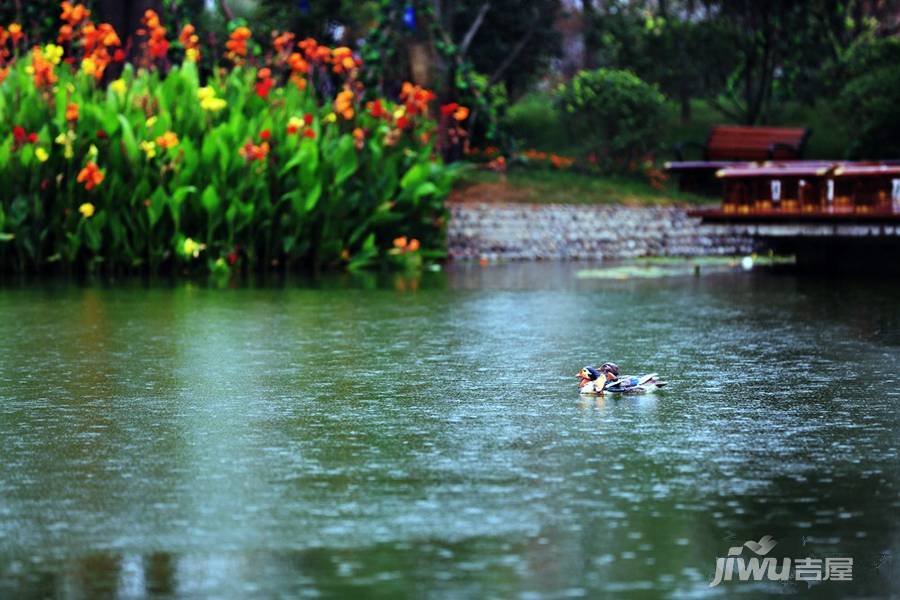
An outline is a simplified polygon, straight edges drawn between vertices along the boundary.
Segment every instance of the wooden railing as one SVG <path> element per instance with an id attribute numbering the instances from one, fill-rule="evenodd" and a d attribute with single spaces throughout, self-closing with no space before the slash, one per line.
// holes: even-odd
<path id="1" fill-rule="evenodd" d="M 719 169 L 715 175 L 723 182 L 724 194 L 721 212 L 725 214 L 752 215 L 801 214 L 818 215 L 882 214 L 887 215 L 900 214 L 900 164 L 821 161 L 785 161 L 732 165 Z"/>

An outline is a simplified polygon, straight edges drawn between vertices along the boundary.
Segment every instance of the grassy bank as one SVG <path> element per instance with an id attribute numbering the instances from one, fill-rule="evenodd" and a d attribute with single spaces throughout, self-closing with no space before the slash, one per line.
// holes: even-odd
<path id="1" fill-rule="evenodd" d="M 672 185 L 660 190 L 639 179 L 617 176 L 596 176 L 567 171 L 513 168 L 506 174 L 474 170 L 468 172 L 460 180 L 451 194 L 450 200 L 460 202 L 520 202 L 539 203 L 596 204 L 611 203 L 645 205 L 691 204 L 710 203 L 711 199 L 677 191 Z"/>

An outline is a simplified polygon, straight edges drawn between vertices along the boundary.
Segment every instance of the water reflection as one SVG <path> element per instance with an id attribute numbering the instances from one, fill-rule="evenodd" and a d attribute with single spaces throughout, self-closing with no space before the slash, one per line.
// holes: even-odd
<path id="1" fill-rule="evenodd" d="M 886 594 L 898 587 L 894 564 L 883 557 L 898 549 L 898 399 L 896 366 L 900 357 L 899 288 L 879 282 L 846 287 L 784 275 L 725 273 L 654 280 L 607 281 L 576 279 L 572 265 L 510 266 L 409 276 L 385 275 L 212 289 L 204 285 L 22 286 L 0 290 L 0 311 L 10 324 L 0 351 L 0 596 L 240 596 L 348 594 L 371 588 L 380 595 L 596 596 L 613 593 L 696 595 L 729 593 L 707 588 L 716 560 L 734 542 L 774 534 L 780 556 L 854 556 L 856 581 L 815 588 L 816 596 Z M 580 398 L 572 374 L 585 363 L 614 359 L 631 371 L 660 371 L 672 387 L 655 396 Z M 762 586 L 751 591 L 776 594 L 784 590 Z"/>

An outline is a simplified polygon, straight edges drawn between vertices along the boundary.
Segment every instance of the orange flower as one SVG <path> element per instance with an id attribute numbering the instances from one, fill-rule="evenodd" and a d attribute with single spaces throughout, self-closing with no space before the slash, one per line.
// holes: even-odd
<path id="1" fill-rule="evenodd" d="M 334 102 L 334 110 L 348 120 L 353 118 L 354 114 L 353 104 L 354 96 L 353 92 L 349 90 L 342 90 L 337 96 Z"/>
<path id="2" fill-rule="evenodd" d="M 294 38 L 294 33 L 286 32 L 277 35 L 273 31 L 273 45 L 277 53 L 281 54 L 290 49 L 292 46 Z"/>
<path id="3" fill-rule="evenodd" d="M 149 29 L 153 29 L 161 27 L 161 23 L 158 15 L 155 11 L 151 9 L 147 9 L 144 14 L 142 21 L 145 26 Z"/>
<path id="4" fill-rule="evenodd" d="M 258 145 L 254 145 L 252 141 L 248 141 L 239 151 L 239 153 L 248 163 L 257 160 L 261 162 L 265 160 L 269 152 L 270 148 L 269 144 L 265 141 Z"/>
<path id="5" fill-rule="evenodd" d="M 247 41 L 251 38 L 251 32 L 247 27 L 241 26 L 232 31 L 229 39 L 226 43 L 227 53 L 228 58 L 236 64 L 240 64 L 248 53 Z"/>
<path id="6" fill-rule="evenodd" d="M 176 146 L 179 142 L 177 135 L 171 131 L 167 131 L 162 135 L 156 138 L 156 143 L 159 147 L 164 149 Z"/>
<path id="7" fill-rule="evenodd" d="M 307 80 L 299 75 L 292 75 L 290 79 L 296 86 L 298 90 L 302 92 L 306 89 L 307 85 Z"/>
<path id="8" fill-rule="evenodd" d="M 196 62 L 200 59 L 199 42 L 199 38 L 196 34 L 194 26 L 190 24 L 185 24 L 179 35 L 179 40 L 185 51 L 185 56 L 188 61 Z"/>
<path id="9" fill-rule="evenodd" d="M 354 139 L 354 143 L 357 150 L 362 150 L 364 146 L 365 142 L 366 134 L 364 130 L 358 127 L 353 130 L 352 134 Z"/>
<path id="10" fill-rule="evenodd" d="M 44 56 L 40 46 L 35 46 L 32 50 L 32 67 L 34 83 L 37 88 L 42 88 L 51 86 L 56 83 L 58 79 L 54 71 L 54 65 Z"/>
<path id="11" fill-rule="evenodd" d="M 8 29 L 8 33 L 11 38 L 13 45 L 16 45 L 22 38 L 24 36 L 21 25 L 17 23 L 11 23 Z"/>
<path id="12" fill-rule="evenodd" d="M 91 12 L 81 3 L 73 5 L 70 1 L 63 1 L 61 4 L 62 11 L 61 20 L 66 21 L 69 26 L 74 27 L 80 24 L 90 16 Z"/>
<path id="13" fill-rule="evenodd" d="M 290 54 L 287 60 L 288 65 L 293 73 L 309 73 L 309 65 L 299 53 L 294 52 Z"/>
<path id="14" fill-rule="evenodd" d="M 394 249 L 392 249 L 391 253 L 396 254 L 403 254 L 409 252 L 415 252 L 420 249 L 420 242 L 416 238 L 408 239 L 404 235 L 393 240 Z"/>
<path id="15" fill-rule="evenodd" d="M 63 44 L 72 40 L 73 36 L 73 29 L 71 25 L 67 24 L 64 24 L 60 27 L 57 39 L 58 44 Z"/>
<path id="16" fill-rule="evenodd" d="M 79 105 L 74 103 L 69 103 L 66 108 L 65 117 L 68 122 L 74 122 L 78 120 L 79 116 Z"/>
<path id="17" fill-rule="evenodd" d="M 427 113 L 429 103 L 436 98 L 435 94 L 431 91 L 409 82 L 404 82 L 401 89 L 400 99 L 403 100 L 406 110 L 410 115 L 423 114 Z"/>
<path id="18" fill-rule="evenodd" d="M 348 72 L 356 68 L 357 62 L 354 58 L 351 50 L 346 47 L 338 47 L 333 50 L 331 54 L 331 61 L 333 64 L 333 72 L 338 73 Z"/>
<path id="19" fill-rule="evenodd" d="M 120 38 L 112 25 L 108 23 L 101 23 L 97 29 L 97 34 L 99 41 L 102 45 L 107 47 L 120 46 L 121 44 Z"/>
<path id="20" fill-rule="evenodd" d="M 104 180 L 105 176 L 103 172 L 98 167 L 95 162 L 88 162 L 84 168 L 79 173 L 77 177 L 77 183 L 84 183 L 86 190 L 90 191 Z"/>
<path id="21" fill-rule="evenodd" d="M 307 38 L 297 43 L 297 46 L 301 49 L 308 60 L 318 60 L 318 44 L 316 40 L 312 38 Z"/>
<path id="22" fill-rule="evenodd" d="M 151 60 L 166 58 L 169 46 L 169 42 L 166 38 L 166 30 L 161 24 L 158 14 L 151 9 L 147 9 L 144 14 L 142 21 L 146 28 L 146 33 L 148 37 L 147 46 Z"/>

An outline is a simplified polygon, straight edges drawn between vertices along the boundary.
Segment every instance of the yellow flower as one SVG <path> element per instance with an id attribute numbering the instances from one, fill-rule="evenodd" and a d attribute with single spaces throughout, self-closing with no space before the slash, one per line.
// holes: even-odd
<path id="1" fill-rule="evenodd" d="M 329 123 L 334 123 L 337 119 L 337 115 L 333 112 L 327 115 L 323 120 L 324 122 Z"/>
<path id="2" fill-rule="evenodd" d="M 35 151 L 35 155 L 41 163 L 46 162 L 49 158 L 49 152 L 42 147 L 38 147 Z"/>
<path id="3" fill-rule="evenodd" d="M 190 62 L 197 62 L 199 57 L 199 50 L 196 48 L 188 48 L 185 52 L 185 58 Z"/>
<path id="4" fill-rule="evenodd" d="M 95 206 L 91 203 L 87 202 L 79 205 L 79 211 L 84 218 L 89 218 L 93 216 L 95 212 Z"/>
<path id="5" fill-rule="evenodd" d="M 81 67 L 82 71 L 87 75 L 92 76 L 96 73 L 97 66 L 94 60 L 90 57 L 87 57 L 82 60 Z"/>
<path id="6" fill-rule="evenodd" d="M 43 54 L 46 59 L 54 65 L 58 65 L 61 61 L 64 51 L 62 47 L 52 43 L 46 45 L 43 49 Z"/>
<path id="7" fill-rule="evenodd" d="M 88 155 L 91 160 L 95 160 L 97 158 L 98 154 L 98 149 L 95 144 L 91 144 L 89 148 Z"/>
<path id="8" fill-rule="evenodd" d="M 117 94 L 120 98 L 124 96 L 127 90 L 127 86 L 125 81 L 121 78 L 112 82 L 109 87 Z"/>
<path id="9" fill-rule="evenodd" d="M 198 98 L 200 101 L 201 108 L 210 112 L 217 112 L 223 109 L 227 106 L 227 102 L 223 99 L 217 98 L 215 90 L 209 86 L 198 88 Z"/>
<path id="10" fill-rule="evenodd" d="M 144 151 L 148 160 L 154 158 L 156 155 L 156 143 L 152 141 L 141 141 L 140 144 L 141 149 Z"/>
<path id="11" fill-rule="evenodd" d="M 185 256 L 192 256 L 195 258 L 199 257 L 200 252 L 206 248 L 205 244 L 198 243 L 190 238 L 185 238 L 183 245 L 183 252 Z"/>
<path id="12" fill-rule="evenodd" d="M 74 152 L 73 145 L 77 135 L 70 129 L 63 133 L 61 133 L 55 138 L 55 142 L 60 145 L 64 146 L 64 157 L 71 160 L 74 156 Z"/>
<path id="13" fill-rule="evenodd" d="M 147 119 L 145 124 L 148 129 L 153 127 L 157 121 L 157 116 L 153 115 L 155 116 L 152 116 Z"/>
<path id="14" fill-rule="evenodd" d="M 208 98 L 201 101 L 201 106 L 204 110 L 212 112 L 217 112 L 223 109 L 227 106 L 227 102 L 223 99 L 217 98 Z"/>

